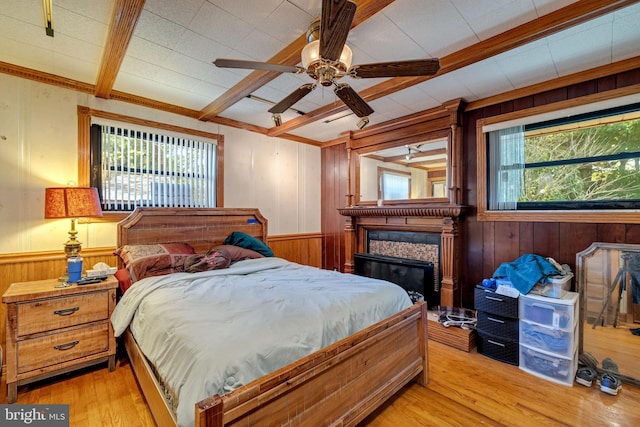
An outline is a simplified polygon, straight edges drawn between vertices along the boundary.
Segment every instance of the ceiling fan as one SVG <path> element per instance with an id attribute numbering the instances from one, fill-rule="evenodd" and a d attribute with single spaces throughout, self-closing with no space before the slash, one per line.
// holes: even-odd
<path id="1" fill-rule="evenodd" d="M 316 81 L 301 86 L 268 110 L 272 115 L 275 126 L 281 125 L 280 115 L 313 90 L 319 82 L 324 87 L 334 86 L 334 92 L 360 119 L 358 126 L 361 130 L 369 121 L 368 116 L 375 112 L 359 94 L 346 83 L 339 83 L 338 79 L 346 75 L 355 78 L 371 78 L 417 76 L 426 76 L 436 74 L 440 67 L 439 60 L 435 58 L 365 64 L 351 65 L 352 51 L 345 43 L 356 11 L 356 4 L 347 0 L 322 0 L 321 16 L 312 23 L 307 33 L 308 44 L 304 48 L 301 55 L 302 66 L 292 66 L 263 62 L 233 59 L 218 58 L 212 63 L 218 67 L 249 69 L 301 74 L 306 73 Z"/>

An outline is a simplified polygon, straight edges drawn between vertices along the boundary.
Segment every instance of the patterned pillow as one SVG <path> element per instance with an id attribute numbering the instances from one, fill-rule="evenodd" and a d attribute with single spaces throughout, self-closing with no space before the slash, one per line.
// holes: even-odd
<path id="1" fill-rule="evenodd" d="M 229 267 L 231 260 L 231 256 L 229 252 L 224 249 L 212 249 L 206 254 L 194 254 L 187 257 L 184 263 L 184 268 L 186 272 L 191 273 L 213 270 L 222 269 Z"/>
<path id="2" fill-rule="evenodd" d="M 184 261 L 189 256 L 195 254 L 195 250 L 189 244 L 183 243 L 165 243 L 163 244 L 137 245 L 126 245 L 116 250 L 114 254 L 120 257 L 128 270 L 131 278 L 132 283 L 146 277 L 163 275 L 178 272 L 184 272 Z"/>

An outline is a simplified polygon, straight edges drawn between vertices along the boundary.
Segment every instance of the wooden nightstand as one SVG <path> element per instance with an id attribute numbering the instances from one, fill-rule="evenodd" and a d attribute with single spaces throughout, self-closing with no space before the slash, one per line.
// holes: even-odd
<path id="1" fill-rule="evenodd" d="M 115 369 L 116 344 L 110 319 L 111 314 L 115 306 L 118 281 L 112 275 L 100 283 L 62 288 L 55 288 L 61 283 L 56 279 L 17 283 L 11 284 L 2 297 L 2 302 L 7 304 L 6 341 L 7 401 L 11 404 L 17 400 L 17 390 L 18 386 L 106 361 L 111 372 Z"/>

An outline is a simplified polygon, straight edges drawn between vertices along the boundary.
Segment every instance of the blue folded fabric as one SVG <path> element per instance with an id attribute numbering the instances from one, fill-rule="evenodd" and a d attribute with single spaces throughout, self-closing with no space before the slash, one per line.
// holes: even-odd
<path id="1" fill-rule="evenodd" d="M 547 283 L 547 277 L 562 273 L 550 262 L 546 258 L 539 255 L 531 254 L 525 254 L 511 262 L 503 262 L 494 273 L 492 277 L 499 278 L 508 278 L 514 287 L 522 294 L 528 294 L 533 287 L 538 282 L 543 283 Z"/>

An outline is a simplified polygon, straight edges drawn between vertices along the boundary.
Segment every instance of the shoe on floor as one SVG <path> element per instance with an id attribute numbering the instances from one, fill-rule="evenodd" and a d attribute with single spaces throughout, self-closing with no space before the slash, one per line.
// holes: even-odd
<path id="1" fill-rule="evenodd" d="M 591 387 L 594 379 L 596 379 L 597 375 L 597 371 L 593 368 L 586 366 L 578 369 L 576 375 L 575 380 L 577 383 L 587 387 Z"/>
<path id="2" fill-rule="evenodd" d="M 600 382 L 600 387 L 601 391 L 611 395 L 617 395 L 619 391 L 622 387 L 622 383 L 619 378 L 609 373 L 606 373 L 602 375 Z"/>

